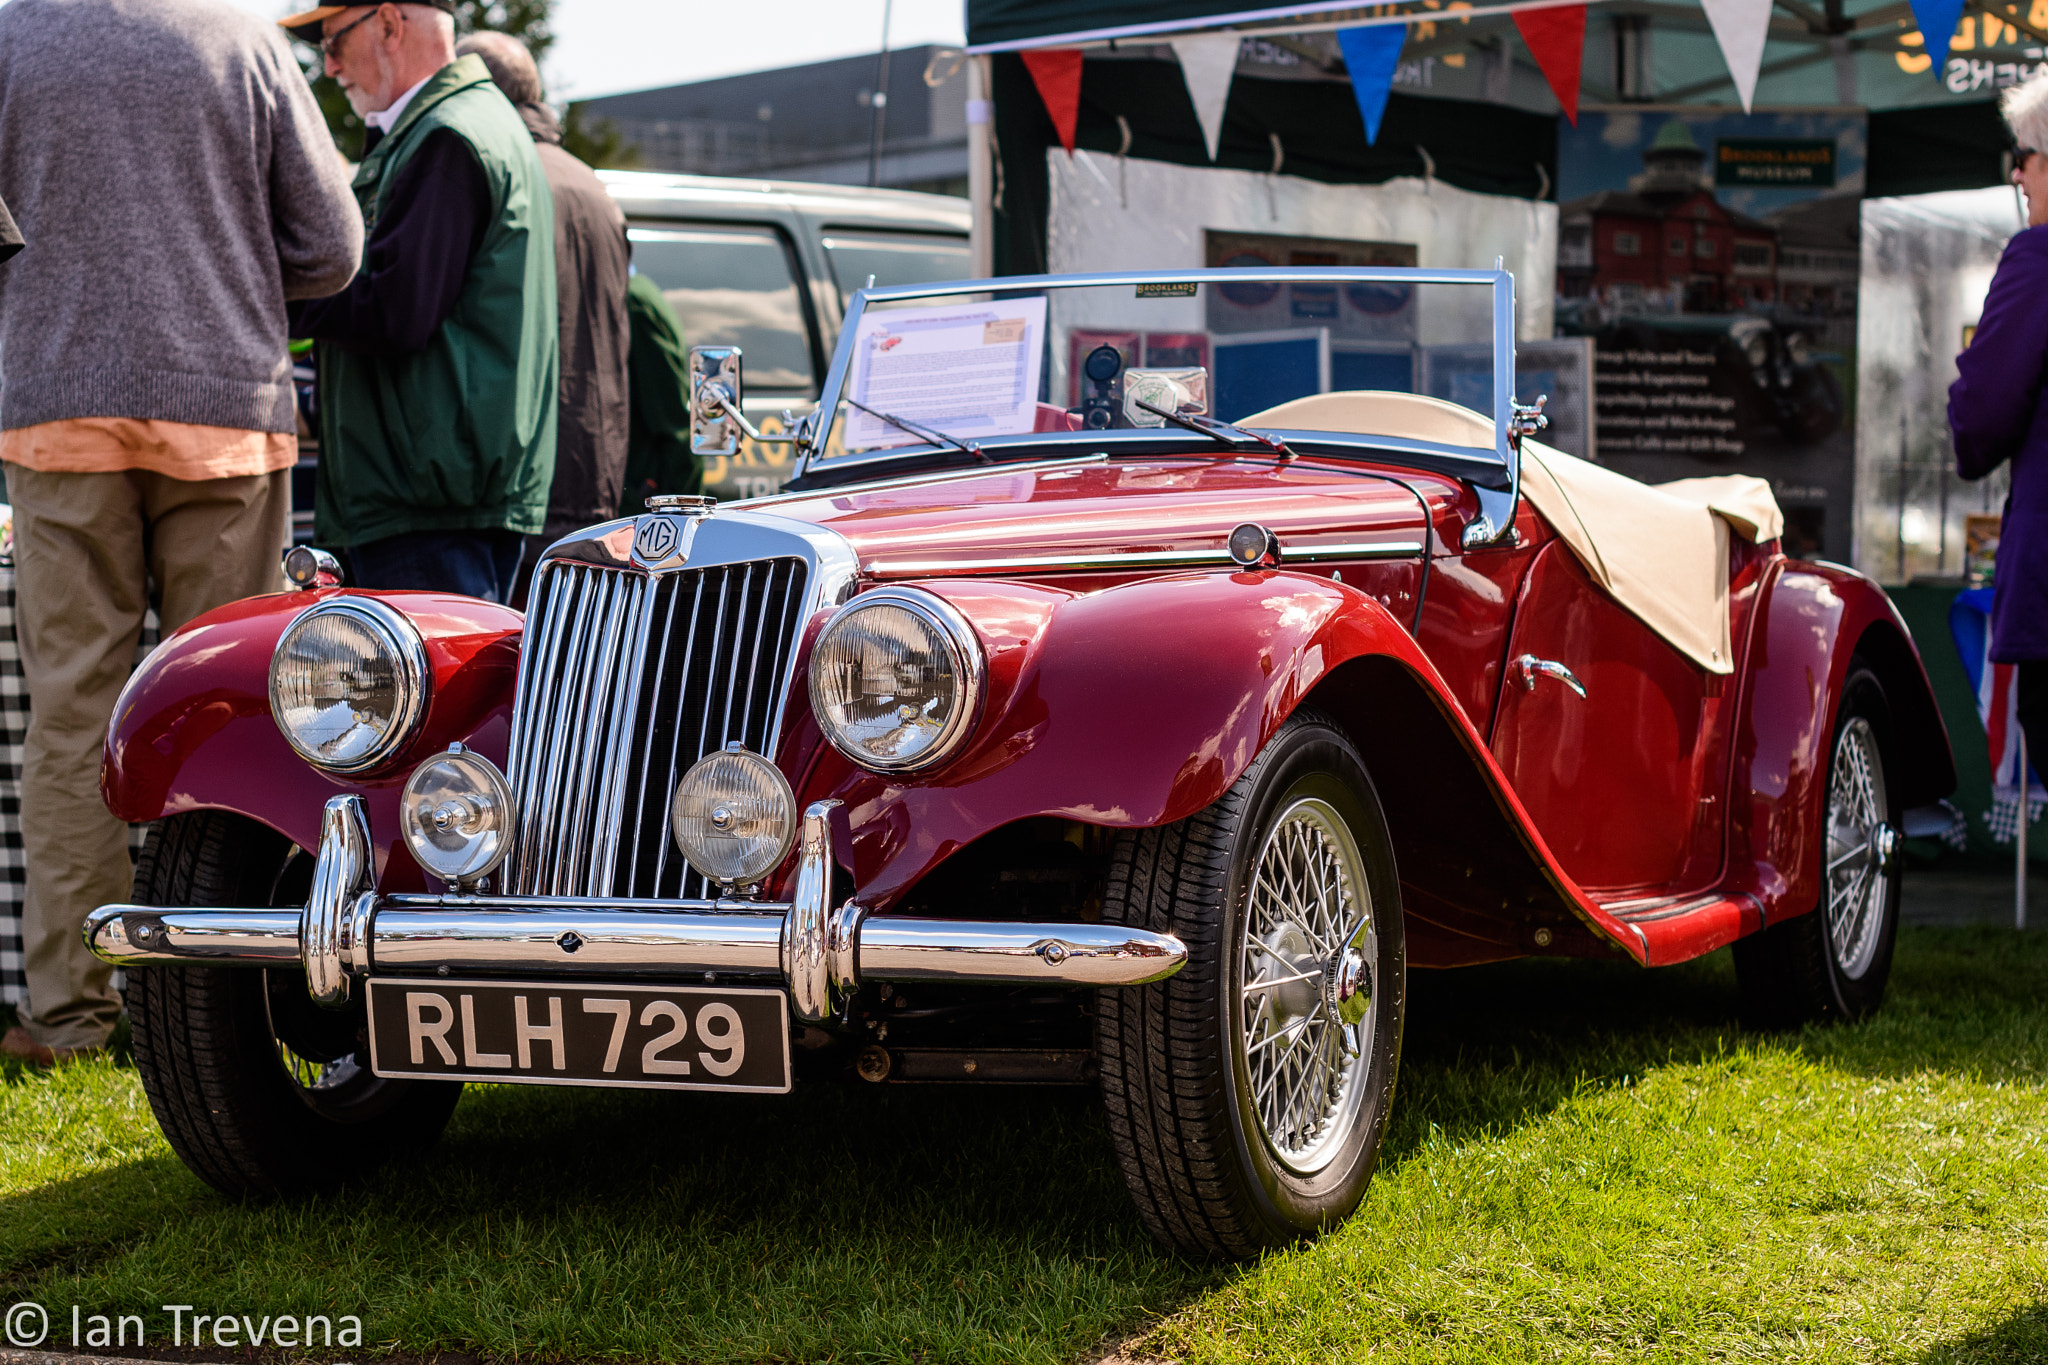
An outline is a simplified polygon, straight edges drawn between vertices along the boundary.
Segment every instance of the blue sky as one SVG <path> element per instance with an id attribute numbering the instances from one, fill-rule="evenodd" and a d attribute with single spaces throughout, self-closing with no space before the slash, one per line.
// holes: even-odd
<path id="1" fill-rule="evenodd" d="M 585 97 L 872 52 L 879 48 L 885 0 L 748 0 L 744 3 L 711 3 L 707 0 L 557 0 L 553 21 L 557 39 L 544 69 L 552 97 Z M 963 42 L 963 0 L 892 0 L 889 28 L 892 46 Z M 231 0 L 240 7 L 272 18 L 300 11 L 314 0 L 286 4 L 276 0 Z"/>
<path id="2" fill-rule="evenodd" d="M 1701 110 L 1674 114 L 1666 112 L 1583 112 L 1576 129 L 1565 123 L 1559 127 L 1559 198 L 1563 203 L 1601 190 L 1627 189 L 1629 178 L 1643 172 L 1641 153 L 1670 117 L 1683 117 L 1699 145 L 1711 155 L 1714 139 L 1728 137 L 1835 139 L 1837 146 L 1837 192 L 1862 188 L 1868 143 L 1862 117 L 1820 113 L 1763 113 L 1748 115 Z M 1813 190 L 1730 188 L 1718 192 L 1722 203 L 1752 216 L 1813 197 Z"/>

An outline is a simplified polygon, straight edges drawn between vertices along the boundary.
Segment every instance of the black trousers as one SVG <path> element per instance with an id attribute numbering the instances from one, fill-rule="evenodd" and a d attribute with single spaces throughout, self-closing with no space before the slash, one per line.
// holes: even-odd
<path id="1" fill-rule="evenodd" d="M 2048 660 L 2022 662 L 2016 665 L 2016 711 L 2026 740 L 2029 762 L 2038 771 L 2048 772 Z"/>

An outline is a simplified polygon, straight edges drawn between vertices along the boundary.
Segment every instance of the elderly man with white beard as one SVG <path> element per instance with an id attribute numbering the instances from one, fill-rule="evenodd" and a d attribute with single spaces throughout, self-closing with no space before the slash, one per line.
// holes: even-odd
<path id="1" fill-rule="evenodd" d="M 345 292 L 292 307 L 292 334 L 318 340 L 320 427 L 315 540 L 345 549 L 358 586 L 452 591 L 502 602 L 509 598 L 527 537 L 543 530 L 554 464 L 557 420 L 557 300 L 552 199 L 527 129 L 480 59 L 454 53 L 453 0 L 403 0 L 379 5 L 325 6 L 279 21 L 322 49 L 325 66 L 371 129 L 354 185 L 368 235 L 363 268 Z"/>

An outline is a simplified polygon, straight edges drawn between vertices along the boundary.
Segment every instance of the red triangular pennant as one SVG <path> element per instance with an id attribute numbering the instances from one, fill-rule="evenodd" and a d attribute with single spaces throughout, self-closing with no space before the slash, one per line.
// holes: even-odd
<path id="1" fill-rule="evenodd" d="M 1586 5 L 1570 5 L 1514 12 L 1513 20 L 1572 126 L 1576 125 L 1586 22 Z"/>
<path id="2" fill-rule="evenodd" d="M 1031 75 L 1063 146 L 1070 156 L 1074 152 L 1084 54 L 1077 47 L 1026 51 L 1020 54 Z"/>

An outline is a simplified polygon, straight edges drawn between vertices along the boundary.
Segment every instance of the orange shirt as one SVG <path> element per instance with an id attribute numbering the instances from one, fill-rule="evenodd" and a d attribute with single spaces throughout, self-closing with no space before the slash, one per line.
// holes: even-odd
<path id="1" fill-rule="evenodd" d="M 95 417 L 60 420 L 0 431 L 0 459 L 40 472 L 99 473 L 145 470 L 187 482 L 265 474 L 294 465 L 298 450 L 297 435 L 146 419 Z"/>

